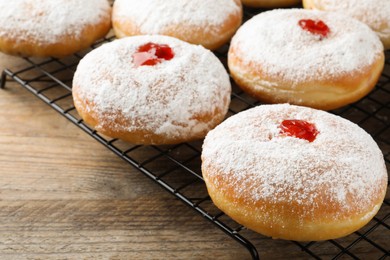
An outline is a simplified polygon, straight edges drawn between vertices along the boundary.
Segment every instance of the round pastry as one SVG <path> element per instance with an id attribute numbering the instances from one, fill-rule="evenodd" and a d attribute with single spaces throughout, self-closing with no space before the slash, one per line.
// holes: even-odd
<path id="1" fill-rule="evenodd" d="M 228 74 L 219 59 L 210 51 L 198 45 L 193 45 L 171 37 L 154 35 L 156 36 L 136 36 L 124 38 L 104 45 L 87 54 L 80 62 L 75 73 L 73 83 L 73 95 L 75 106 L 81 117 L 98 131 L 111 137 L 118 138 L 137 144 L 173 144 L 203 138 L 206 133 L 222 121 L 227 112 L 230 101 L 231 87 Z"/>
<path id="2" fill-rule="evenodd" d="M 300 4 L 303 1 L 299 0 L 241 0 L 243 5 L 250 7 L 272 8 L 283 7 L 288 7 Z"/>
<path id="3" fill-rule="evenodd" d="M 240 0 L 177 0 L 173 1 L 159 0 L 116 0 L 113 7 L 113 15 L 112 20 L 115 33 L 117 37 L 121 37 L 137 35 L 154 34 L 168 35 L 185 41 L 190 43 L 203 45 L 206 48 L 213 50 L 218 48 L 224 44 L 230 39 L 242 22 L 242 6 Z"/>
<path id="4" fill-rule="evenodd" d="M 383 155 L 374 140 L 362 129 L 352 122 L 324 111 L 293 105 L 279 104 L 277 105 L 263 105 L 237 114 L 229 118 L 207 134 L 203 146 L 202 157 L 202 172 L 209 193 L 215 205 L 235 220 L 248 228 L 270 237 L 290 240 L 305 241 L 333 239 L 347 235 L 359 229 L 371 220 L 378 211 L 384 199 L 387 186 L 387 174 Z"/>
<path id="5" fill-rule="evenodd" d="M 327 110 L 334 109 L 359 100 L 373 89 L 384 67 L 384 53 L 382 44 L 376 34 L 366 25 L 354 19 L 336 13 L 298 9 L 285 9 L 268 11 L 253 17 L 240 28 L 232 40 L 228 54 L 228 63 L 231 74 L 238 85 L 245 91 L 262 101 L 273 103 L 289 103 Z"/>
<path id="6" fill-rule="evenodd" d="M 0 51 L 13 55 L 48 57 L 46 56 L 61 57 L 66 56 L 88 47 L 98 39 L 105 36 L 111 28 L 111 8 L 107 0 L 42 0 L 38 1 L 32 0 L 13 0 L 11 1 L 0 1 Z"/>
<path id="7" fill-rule="evenodd" d="M 365 23 L 373 29 L 377 33 L 386 49 L 390 49 L 390 0 L 345 0 L 341 1 L 335 0 L 303 0 L 304 7 L 310 9 L 314 9 L 327 11 L 338 12 L 349 15 Z"/>

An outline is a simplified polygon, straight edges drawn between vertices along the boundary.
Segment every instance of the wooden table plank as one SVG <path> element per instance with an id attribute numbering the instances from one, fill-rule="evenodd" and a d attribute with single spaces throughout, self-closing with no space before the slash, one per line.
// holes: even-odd
<path id="1" fill-rule="evenodd" d="M 242 255 L 249 257 L 246 250 L 189 208 L 156 185 L 43 103 L 15 83 L 8 82 L 5 90 L 0 90 L 0 259 L 64 259 L 73 258 L 152 259 L 175 258 L 186 259 L 195 258 L 200 259 L 220 257 L 226 259 L 236 259 Z M 25 64 L 19 60 L 5 55 L 0 55 L 0 67 L 20 68 Z"/>
<path id="2" fill-rule="evenodd" d="M 17 84 L 10 81 L 4 90 L 0 91 L 0 259 L 250 259 L 247 250 L 192 210 L 144 176 Z M 289 241 L 274 240 L 251 233 L 249 236 L 258 249 L 263 259 L 309 259 L 309 255 Z M 340 249 L 328 242 L 320 242 L 311 247 L 312 251 L 327 259 L 339 253 Z M 20 59 L 0 54 L 0 70 L 5 67 L 17 70 L 24 67 L 26 63 Z M 354 251 L 375 258 L 384 254 L 365 242 L 355 247 Z M 385 236 L 389 233 L 379 231 L 370 237 L 378 239 L 383 247 L 389 247 Z M 355 234 L 339 242 L 346 246 L 357 238 Z"/>

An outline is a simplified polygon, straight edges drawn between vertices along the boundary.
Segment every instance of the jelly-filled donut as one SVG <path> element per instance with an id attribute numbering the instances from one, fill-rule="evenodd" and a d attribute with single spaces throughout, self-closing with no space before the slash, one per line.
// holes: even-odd
<path id="1" fill-rule="evenodd" d="M 207 134 L 203 145 L 202 158 L 202 172 L 209 193 L 215 205 L 236 221 L 250 229 L 274 238 L 303 241 L 335 239 L 349 234 L 359 229 L 371 220 L 378 211 L 385 197 L 388 178 L 383 155 L 372 137 L 357 125 L 347 120 L 324 111 L 293 105 L 279 104 L 277 105 L 264 105 L 247 110 L 229 118 Z"/>
<path id="2" fill-rule="evenodd" d="M 283 7 L 288 7 L 300 4 L 303 1 L 299 0 L 241 0 L 243 4 L 244 5 L 250 7 L 272 8 Z"/>
<path id="3" fill-rule="evenodd" d="M 253 17 L 240 28 L 232 39 L 228 55 L 228 63 L 231 74 L 238 85 L 245 91 L 262 101 L 273 103 L 289 103 L 327 110 L 334 109 L 359 100 L 373 89 L 383 69 L 384 63 L 384 53 L 383 46 L 376 34 L 366 25 L 350 17 L 335 13 L 300 9 L 280 9 L 265 12 Z"/>
<path id="4" fill-rule="evenodd" d="M 210 51 L 198 45 L 193 45 L 171 37 L 154 35 L 156 36 L 136 36 L 124 38 L 104 45 L 87 54 L 80 62 L 75 73 L 73 84 L 73 96 L 76 109 L 84 120 L 98 131 L 111 137 L 118 138 L 137 144 L 173 144 L 203 138 L 206 133 L 222 121 L 227 112 L 230 101 L 231 87 L 228 74 L 219 59 Z"/>
<path id="5" fill-rule="evenodd" d="M 241 24 L 242 20 L 242 6 L 240 0 L 177 0 L 173 1 L 161 0 L 116 0 L 113 7 L 113 16 L 112 20 L 115 33 L 117 37 L 122 37 L 135 35 L 156 34 L 166 35 L 178 38 L 190 43 L 203 45 L 206 48 L 214 50 L 218 48 L 227 42 Z"/>
<path id="6" fill-rule="evenodd" d="M 42 0 L 38 1 L 32 0 L 13 0 L 11 1 L 0 1 L 0 51 L 11 55 L 32 56 L 47 57 L 45 56 L 61 57 L 69 55 L 88 47 L 98 39 L 103 37 L 107 34 L 111 27 L 111 8 L 107 0 Z"/>
<path id="7" fill-rule="evenodd" d="M 312 9 L 327 11 L 337 12 L 349 15 L 367 24 L 373 30 L 377 33 L 386 49 L 390 49 L 390 0 L 345 0 L 341 1 L 335 0 L 303 0 L 303 4 L 305 8 Z"/>

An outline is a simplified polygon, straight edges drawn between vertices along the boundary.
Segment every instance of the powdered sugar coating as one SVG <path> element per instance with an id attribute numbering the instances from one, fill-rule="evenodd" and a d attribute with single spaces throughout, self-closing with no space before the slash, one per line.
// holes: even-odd
<path id="1" fill-rule="evenodd" d="M 232 0 L 176 0 L 172 1 L 162 0 L 115 0 L 116 19 L 131 19 L 137 26 L 142 34 L 159 34 L 171 25 L 179 25 L 184 23 L 193 26 L 197 26 L 203 30 L 215 28 L 211 26 L 220 25 L 226 21 L 232 13 L 241 13 L 241 7 L 238 1 Z"/>
<path id="2" fill-rule="evenodd" d="M 0 0 L 0 7 L 1 12 L 0 17 L 0 37 L 12 38 L 18 41 L 24 40 L 35 41 L 38 46 L 41 43 L 54 43 L 65 36 L 74 37 L 78 38 L 83 28 L 87 25 L 94 25 L 105 19 L 109 19 L 110 15 L 110 6 L 107 0 L 13 0 L 9 1 L 5 0 Z"/>
<path id="3" fill-rule="evenodd" d="M 267 76 L 290 82 L 294 85 L 311 80 L 317 79 L 321 80 L 339 76 L 345 76 L 353 72 L 361 71 L 374 63 L 383 52 L 383 47 L 378 37 L 368 26 L 356 20 L 336 13 L 297 9 L 286 9 L 284 10 L 274 10 L 262 13 L 252 18 L 241 27 L 233 38 L 230 51 L 234 51 L 239 58 L 246 64 L 253 64 Z M 302 19 L 322 20 L 330 29 L 329 35 L 323 38 L 302 29 L 297 23 Z"/>
<path id="4" fill-rule="evenodd" d="M 228 74 L 221 63 L 211 52 L 200 46 L 192 45 L 168 36 L 135 36 L 121 39 L 104 45 L 87 54 L 80 62 L 74 77 L 73 86 L 78 86 L 78 95 L 92 105 L 87 110 L 95 110 L 102 117 L 98 119 L 102 125 L 96 125 L 97 130 L 109 122 L 112 126 L 114 131 L 136 131 L 141 128 L 157 134 L 162 134 L 171 138 L 195 135 L 209 130 L 216 125 L 216 121 L 202 122 L 197 117 L 203 114 L 212 114 L 218 110 L 226 114 L 230 100 L 231 87 Z M 174 58 L 168 61 L 164 61 L 154 66 L 135 66 L 132 56 L 140 46 L 149 42 L 160 44 L 167 44 L 174 52 Z M 116 124 L 118 111 L 127 120 L 126 124 Z"/>
<path id="5" fill-rule="evenodd" d="M 345 0 L 341 1 L 337 0 L 312 0 L 314 5 L 321 10 L 331 11 L 334 12 L 338 12 L 349 15 L 365 23 L 371 27 L 381 37 L 383 37 L 390 34 L 390 1 L 386 0 Z"/>
<path id="6" fill-rule="evenodd" d="M 300 214 L 302 219 L 311 219 L 320 212 L 326 212 L 328 208 L 336 209 L 336 213 L 324 217 L 334 219 L 352 212 L 359 214 L 372 210 L 372 200 L 378 200 L 378 195 L 386 189 L 387 181 L 387 173 L 382 153 L 373 139 L 361 128 L 349 121 L 326 112 L 304 107 L 282 104 L 280 105 L 263 105 L 240 113 L 229 118 L 209 133 L 204 142 L 202 154 L 202 169 L 208 169 L 206 178 L 213 181 L 212 185 L 218 190 L 222 191 L 231 190 L 233 199 L 243 201 L 247 205 L 259 205 L 258 201 L 267 201 L 271 204 L 277 205 L 288 205 L 297 204 L 304 209 Z M 279 124 L 286 119 L 299 119 L 315 124 L 319 134 L 312 143 L 302 139 L 280 135 Z"/>

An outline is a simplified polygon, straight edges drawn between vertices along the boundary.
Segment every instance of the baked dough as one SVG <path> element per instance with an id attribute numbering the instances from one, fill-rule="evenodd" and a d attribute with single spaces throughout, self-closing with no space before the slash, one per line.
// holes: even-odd
<path id="1" fill-rule="evenodd" d="M 349 234 L 359 229 L 371 220 L 379 209 L 385 197 L 388 178 L 383 155 L 372 137 L 357 125 L 347 120 L 324 111 L 304 107 L 282 104 L 280 105 L 264 105 L 244 111 L 229 118 L 209 133 L 204 140 L 202 155 L 202 172 L 209 193 L 215 205 L 239 223 L 264 235 L 275 238 L 302 241 L 335 239 Z M 312 142 L 282 133 L 281 122 L 292 119 L 304 121 L 314 125 L 317 134 Z"/>
<path id="2" fill-rule="evenodd" d="M 61 57 L 66 56 L 88 47 L 98 39 L 103 37 L 107 34 L 111 27 L 111 8 L 107 0 L 12 0 L 10 1 L 0 1 L 0 51 L 13 55 L 48 57 L 46 56 Z"/>
<path id="3" fill-rule="evenodd" d="M 198 45 L 193 45 L 171 37 L 170 36 L 136 36 L 124 38 L 104 45 L 87 54 L 80 62 L 75 73 L 73 83 L 73 95 L 75 106 L 81 117 L 99 132 L 109 136 L 137 144 L 173 144 L 203 138 L 209 130 L 213 128 L 223 120 L 227 112 L 230 101 L 231 86 L 228 74 L 219 59 L 210 51 Z M 146 56 L 160 52 L 155 50 L 139 52 L 143 47 L 151 44 L 169 47 L 173 53 L 162 49 L 161 53 L 166 53 L 167 59 L 156 59 L 157 63 L 152 66 L 150 62 L 138 62 Z M 139 65 L 148 63 L 150 65 Z"/>
<path id="4" fill-rule="evenodd" d="M 113 26 L 116 36 L 120 38 L 127 36 L 151 34 L 156 34 L 172 36 L 191 43 L 203 45 L 206 48 L 213 50 L 218 48 L 230 40 L 230 39 L 242 22 L 242 6 L 240 0 L 176 0 L 172 1 L 162 0 L 116 0 L 113 7 Z"/>
<path id="5" fill-rule="evenodd" d="M 390 0 L 345 0 L 341 1 L 337 0 L 303 0 L 303 4 L 305 8 L 312 9 L 327 11 L 337 12 L 349 15 L 365 23 L 378 34 L 385 48 L 386 49 L 390 49 Z"/>
<path id="6" fill-rule="evenodd" d="M 231 74 L 235 81 L 242 89 L 261 101 L 273 103 L 288 103 L 307 106 L 325 110 L 335 109 L 354 102 L 363 97 L 373 89 L 384 67 L 384 52 L 382 44 L 376 34 L 366 25 L 354 19 L 340 14 L 328 12 L 299 9 L 280 9 L 265 12 L 253 17 L 240 28 L 232 39 L 228 55 L 228 63 Z M 325 24 L 324 32 L 313 33 L 301 27 L 300 23 L 308 20 Z"/>

